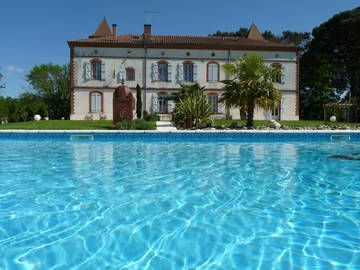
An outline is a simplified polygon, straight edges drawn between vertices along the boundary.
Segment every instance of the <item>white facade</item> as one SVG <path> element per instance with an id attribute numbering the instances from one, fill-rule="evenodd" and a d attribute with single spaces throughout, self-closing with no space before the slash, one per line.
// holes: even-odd
<path id="1" fill-rule="evenodd" d="M 219 81 L 229 79 L 222 68 L 225 63 L 232 63 L 252 50 L 208 49 L 131 48 L 131 46 L 114 48 L 102 46 L 76 46 L 72 47 L 72 109 L 71 120 L 84 120 L 90 112 L 95 118 L 112 120 L 113 108 L 112 102 L 114 89 L 121 84 L 124 78 L 124 84 L 132 89 L 134 98 L 136 98 L 136 92 L 135 88 L 138 83 L 142 89 L 143 109 L 150 113 L 159 113 L 159 106 L 161 102 L 159 94 L 169 94 L 180 90 L 180 83 L 184 83 L 183 65 L 185 61 L 193 64 L 194 82 L 205 88 L 205 94 L 222 96 L 224 84 Z M 267 64 L 280 64 L 283 72 L 281 83 L 275 83 L 276 87 L 281 90 L 282 98 L 281 104 L 274 117 L 283 120 L 298 120 L 297 65 L 297 51 L 256 50 L 255 52 L 263 56 Z M 90 94 L 94 92 L 101 93 L 101 113 L 92 113 Z M 208 63 L 217 63 L 219 68 L 219 77 L 217 82 L 208 82 Z M 168 81 L 158 81 L 158 64 L 165 60 L 168 65 Z M 91 66 L 92 61 L 101 61 L 101 79 L 92 79 Z M 260 109 L 255 109 L 255 119 L 268 119 L 271 114 Z M 135 76 L 134 80 L 127 80 L 126 71 L 127 67 L 133 69 Z M 239 109 L 230 109 L 233 119 L 239 119 Z M 217 113 L 225 113 L 225 108 L 220 104 Z"/>

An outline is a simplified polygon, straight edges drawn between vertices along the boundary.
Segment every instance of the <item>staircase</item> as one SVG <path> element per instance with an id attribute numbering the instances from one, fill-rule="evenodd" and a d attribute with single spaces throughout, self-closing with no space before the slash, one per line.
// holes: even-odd
<path id="1" fill-rule="evenodd" d="M 171 121 L 172 119 L 172 115 L 170 114 L 158 114 L 160 117 L 160 121 Z"/>

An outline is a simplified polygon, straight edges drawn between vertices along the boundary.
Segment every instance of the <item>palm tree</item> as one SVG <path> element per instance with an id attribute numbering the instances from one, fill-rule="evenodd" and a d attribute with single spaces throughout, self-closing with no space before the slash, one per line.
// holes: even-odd
<path id="1" fill-rule="evenodd" d="M 234 76 L 233 81 L 224 81 L 225 85 L 225 91 L 222 95 L 222 99 L 229 107 L 238 107 L 247 111 L 247 127 L 253 127 L 254 110 L 256 105 L 264 109 L 272 109 L 279 104 L 281 97 L 279 90 L 275 88 L 272 81 L 275 76 L 281 72 L 280 68 L 274 67 L 266 66 L 262 57 L 258 54 L 254 53 L 250 53 L 237 60 L 235 64 L 228 64 L 224 65 L 225 72 Z"/>

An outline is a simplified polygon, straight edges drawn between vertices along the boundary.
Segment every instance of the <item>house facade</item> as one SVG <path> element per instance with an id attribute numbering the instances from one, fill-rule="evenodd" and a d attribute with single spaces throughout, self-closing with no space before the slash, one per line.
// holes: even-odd
<path id="1" fill-rule="evenodd" d="M 299 120 L 299 48 L 293 45 L 265 41 L 254 24 L 250 27 L 247 38 L 229 37 L 164 36 L 152 34 L 151 25 L 144 25 L 144 33 L 139 35 L 117 34 L 117 26 L 113 24 L 111 30 L 104 18 L 95 33 L 85 39 L 68 41 L 70 50 L 71 90 L 71 120 L 100 119 L 112 119 L 113 111 L 113 92 L 118 85 L 124 84 L 130 88 L 136 98 L 136 85 L 140 86 L 142 90 L 142 98 L 143 110 L 149 113 L 164 114 L 172 112 L 174 103 L 166 97 L 181 89 L 181 84 L 191 84 L 196 83 L 205 88 L 204 93 L 212 107 L 214 114 L 221 117 L 228 113 L 235 119 L 240 119 L 239 110 L 235 108 L 226 108 L 219 100 L 224 88 L 222 80 L 231 79 L 222 68 L 224 64 L 233 62 L 249 52 L 255 52 L 263 56 L 266 64 L 281 67 L 282 75 L 275 78 L 275 85 L 281 92 L 281 102 L 278 108 L 271 111 L 265 111 L 259 108 L 255 110 L 255 119 L 264 119 Z"/>

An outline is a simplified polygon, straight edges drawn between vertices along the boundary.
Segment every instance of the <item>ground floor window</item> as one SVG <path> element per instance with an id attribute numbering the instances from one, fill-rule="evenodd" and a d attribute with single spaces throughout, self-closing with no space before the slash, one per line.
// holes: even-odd
<path id="1" fill-rule="evenodd" d="M 211 106 L 213 113 L 218 113 L 218 95 L 214 94 L 209 94 L 208 97 L 208 102 Z"/>
<path id="2" fill-rule="evenodd" d="M 102 94 L 99 92 L 91 92 L 90 95 L 90 112 L 93 113 L 100 113 L 102 110 Z"/>
<path id="3" fill-rule="evenodd" d="M 165 97 L 167 96 L 167 93 L 165 92 L 161 92 L 159 93 L 158 94 L 158 112 L 161 113 L 167 113 L 168 111 L 168 101 Z"/>

